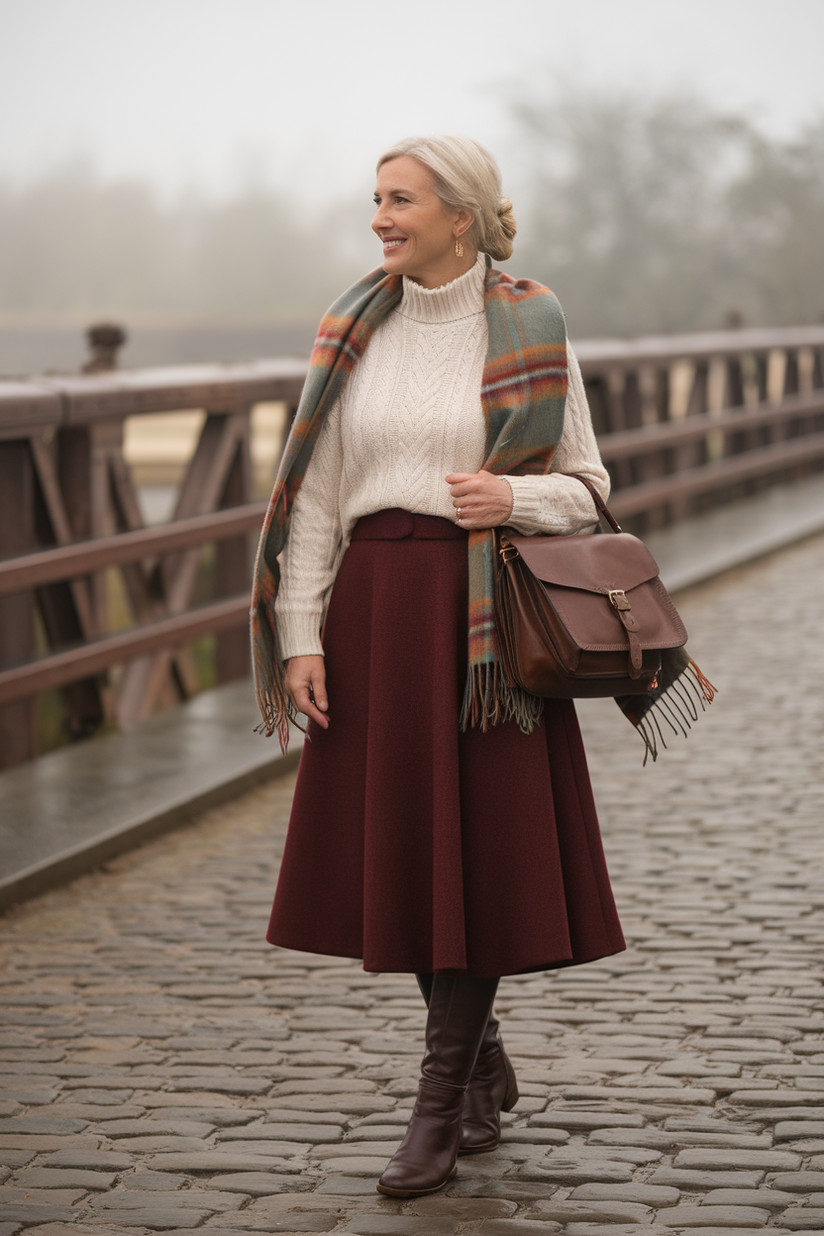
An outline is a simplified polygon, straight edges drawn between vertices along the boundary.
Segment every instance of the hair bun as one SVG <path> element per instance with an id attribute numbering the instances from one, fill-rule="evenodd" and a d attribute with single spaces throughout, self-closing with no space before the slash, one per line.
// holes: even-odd
<path id="1" fill-rule="evenodd" d="M 508 197 L 500 196 L 497 201 L 496 212 L 496 226 L 488 244 L 487 251 L 494 260 L 504 261 L 511 257 L 513 250 L 512 242 L 517 230 L 512 203 Z"/>
<path id="2" fill-rule="evenodd" d="M 500 197 L 498 202 L 497 211 L 497 216 L 504 234 L 508 240 L 513 240 L 517 230 L 513 210 L 513 205 L 510 199 L 506 197 Z"/>

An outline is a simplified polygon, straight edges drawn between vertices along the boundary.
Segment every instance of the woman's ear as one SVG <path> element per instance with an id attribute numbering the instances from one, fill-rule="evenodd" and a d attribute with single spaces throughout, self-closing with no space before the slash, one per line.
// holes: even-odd
<path id="1" fill-rule="evenodd" d="M 463 209 L 457 213 L 453 230 L 454 236 L 457 239 L 464 235 L 471 227 L 474 220 L 472 213 L 469 210 Z"/>

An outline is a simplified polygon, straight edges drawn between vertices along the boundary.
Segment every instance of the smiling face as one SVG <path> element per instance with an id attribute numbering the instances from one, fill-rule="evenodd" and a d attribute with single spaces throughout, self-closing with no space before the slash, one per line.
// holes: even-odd
<path id="1" fill-rule="evenodd" d="M 383 268 L 387 273 L 405 275 L 427 288 L 442 286 L 470 269 L 477 255 L 468 243 L 464 243 L 464 255 L 458 258 L 455 247 L 456 238 L 465 236 L 473 221 L 468 210 L 455 211 L 445 207 L 436 193 L 431 172 L 415 158 L 402 156 L 382 164 L 378 172 L 375 199 L 376 210 L 371 227 L 383 244 Z"/>

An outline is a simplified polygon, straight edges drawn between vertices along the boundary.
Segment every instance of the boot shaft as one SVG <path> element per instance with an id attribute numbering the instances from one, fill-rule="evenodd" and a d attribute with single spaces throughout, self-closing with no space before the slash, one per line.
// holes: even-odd
<path id="1" fill-rule="evenodd" d="M 462 975 L 435 975 L 432 980 L 426 1029 L 426 1047 L 421 1070 L 424 1077 L 447 1085 L 465 1087 L 469 1082 L 483 1040 L 487 1031 L 498 983 L 498 978 L 485 979 Z"/>

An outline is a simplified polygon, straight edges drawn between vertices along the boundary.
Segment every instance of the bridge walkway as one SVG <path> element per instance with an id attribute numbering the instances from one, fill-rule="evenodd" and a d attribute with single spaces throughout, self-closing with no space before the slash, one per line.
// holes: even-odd
<path id="1" fill-rule="evenodd" d="M 822 839 L 824 535 L 681 594 L 693 654 L 720 690 L 716 702 L 686 741 L 676 740 L 655 766 L 642 769 L 640 742 L 609 701 L 581 708 L 607 853 L 630 948 L 620 956 L 577 969 L 504 979 L 498 1006 L 523 1093 L 496 1153 L 461 1160 L 457 1177 L 442 1194 L 406 1202 L 381 1198 L 373 1188 L 408 1119 L 421 1049 L 422 1005 L 411 976 L 365 975 L 356 962 L 271 950 L 262 939 L 289 811 L 291 779 L 272 782 L 203 814 L 197 823 L 112 860 L 107 867 L 12 910 L 0 924 L 3 976 L 0 994 L 0 1235 L 131 1232 L 341 1232 L 377 1236 L 519 1236 L 748 1231 L 824 1231 L 824 845 Z"/>

